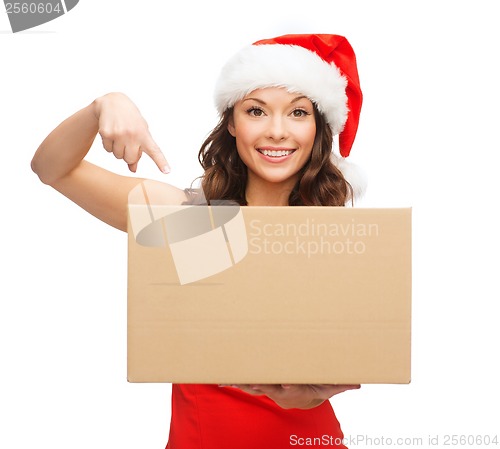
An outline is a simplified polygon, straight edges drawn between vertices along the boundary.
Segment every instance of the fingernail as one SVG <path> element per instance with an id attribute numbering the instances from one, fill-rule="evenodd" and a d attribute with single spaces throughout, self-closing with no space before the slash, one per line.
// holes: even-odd
<path id="1" fill-rule="evenodd" d="M 169 174 L 171 171 L 171 169 L 169 165 L 165 165 L 162 170 L 163 173 L 165 174 Z"/>

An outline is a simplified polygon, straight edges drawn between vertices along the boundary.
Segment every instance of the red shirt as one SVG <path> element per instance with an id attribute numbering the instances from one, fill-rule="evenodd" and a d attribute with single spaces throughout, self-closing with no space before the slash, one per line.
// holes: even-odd
<path id="1" fill-rule="evenodd" d="M 214 385 L 186 384 L 173 384 L 172 389 L 172 412 L 169 441 L 166 449 L 286 449 L 311 446 L 346 448 L 342 444 L 343 434 L 330 403 L 326 401 L 319 406 L 308 410 L 292 409 L 284 409 L 265 396 L 254 396 L 234 388 Z"/>

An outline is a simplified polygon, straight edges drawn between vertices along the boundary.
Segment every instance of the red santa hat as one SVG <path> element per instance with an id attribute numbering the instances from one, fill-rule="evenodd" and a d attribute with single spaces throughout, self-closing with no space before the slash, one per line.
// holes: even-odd
<path id="1" fill-rule="evenodd" d="M 339 156 L 332 153 L 333 160 L 353 188 L 355 196 L 360 196 L 365 188 L 364 177 L 358 168 L 344 159 L 349 156 L 357 131 L 362 101 L 362 96 L 354 51 L 345 37 L 331 34 L 291 34 L 269 39 L 261 40 L 241 50 L 230 59 L 223 68 L 216 85 L 215 94 L 216 106 L 220 115 L 255 89 L 270 87 L 283 87 L 292 92 L 298 92 L 307 96 L 324 116 L 334 135 L 339 135 Z"/>

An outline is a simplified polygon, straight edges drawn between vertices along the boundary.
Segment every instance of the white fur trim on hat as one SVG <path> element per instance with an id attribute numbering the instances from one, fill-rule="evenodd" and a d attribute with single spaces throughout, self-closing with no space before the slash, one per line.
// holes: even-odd
<path id="1" fill-rule="evenodd" d="M 316 104 L 317 108 L 325 117 L 334 134 L 339 134 L 343 129 L 346 122 L 348 113 L 346 89 L 347 81 L 334 64 L 329 64 L 314 52 L 296 45 L 261 44 L 263 45 L 252 45 L 243 49 L 231 58 L 222 69 L 215 91 L 215 100 L 219 115 L 255 89 L 270 87 L 284 87 L 289 91 L 303 94 Z"/>

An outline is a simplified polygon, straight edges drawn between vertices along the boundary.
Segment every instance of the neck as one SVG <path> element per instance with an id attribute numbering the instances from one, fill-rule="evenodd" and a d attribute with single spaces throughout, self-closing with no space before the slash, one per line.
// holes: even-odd
<path id="1" fill-rule="evenodd" d="M 259 178 L 255 178 L 249 175 L 246 188 L 246 198 L 248 206 L 288 206 L 289 196 L 296 182 L 296 179 L 290 179 L 283 183 L 275 183 L 266 181 Z"/>

